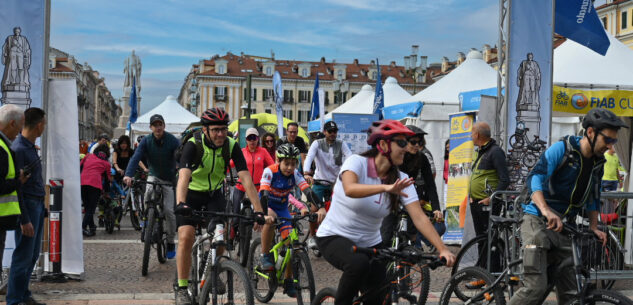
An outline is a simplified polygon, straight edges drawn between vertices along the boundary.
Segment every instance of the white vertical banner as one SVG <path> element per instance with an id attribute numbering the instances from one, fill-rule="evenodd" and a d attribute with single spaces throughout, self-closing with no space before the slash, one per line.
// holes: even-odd
<path id="1" fill-rule="evenodd" d="M 325 123 L 325 109 L 324 105 L 325 97 L 325 93 L 324 89 L 320 88 L 318 90 L 319 110 L 320 130 L 321 131 L 323 131 L 323 127 Z"/>
<path id="2" fill-rule="evenodd" d="M 78 126 L 77 91 L 75 79 L 66 79 L 62 80 L 49 80 L 47 115 L 48 122 L 46 132 L 48 138 L 47 155 L 46 183 L 51 178 L 64 179 L 63 192 L 62 227 L 62 272 L 70 274 L 80 274 L 84 273 L 83 254 L 83 241 L 81 224 L 82 220 L 80 186 L 79 152 L 76 148 L 78 141 Z"/>

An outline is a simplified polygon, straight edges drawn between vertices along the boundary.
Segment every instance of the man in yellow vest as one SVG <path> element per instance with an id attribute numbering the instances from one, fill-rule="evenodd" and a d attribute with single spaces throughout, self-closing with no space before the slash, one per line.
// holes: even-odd
<path id="1" fill-rule="evenodd" d="M 10 149 L 11 143 L 22 129 L 24 122 L 24 114 L 23 109 L 13 104 L 8 104 L 0 107 L 0 263 L 2 260 L 7 230 L 14 230 L 19 228 L 19 222 L 20 210 L 17 190 L 21 183 L 25 183 L 28 177 L 24 175 L 22 171 L 16 173 L 14 161 L 15 156 L 13 151 Z"/>

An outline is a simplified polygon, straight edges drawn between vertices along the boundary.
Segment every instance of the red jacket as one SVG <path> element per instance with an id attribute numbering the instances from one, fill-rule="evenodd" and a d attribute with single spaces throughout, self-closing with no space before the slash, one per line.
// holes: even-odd
<path id="1" fill-rule="evenodd" d="M 109 162 L 98 158 L 95 154 L 87 154 L 81 162 L 83 168 L 80 175 L 81 179 L 81 185 L 87 185 L 92 186 L 99 189 L 102 189 L 102 178 L 105 176 L 109 180 L 111 180 L 111 166 Z"/>
<path id="2" fill-rule="evenodd" d="M 260 182 L 263 174 L 263 170 L 267 167 L 274 164 L 274 161 L 271 157 L 267 150 L 263 148 L 258 146 L 253 154 L 248 148 L 249 147 L 242 148 L 242 152 L 246 161 L 249 173 L 250 173 L 258 192 L 259 192 Z M 235 187 L 244 192 L 246 191 L 242 185 L 239 180 Z M 233 161 L 231 161 L 231 166 L 234 167 Z"/>

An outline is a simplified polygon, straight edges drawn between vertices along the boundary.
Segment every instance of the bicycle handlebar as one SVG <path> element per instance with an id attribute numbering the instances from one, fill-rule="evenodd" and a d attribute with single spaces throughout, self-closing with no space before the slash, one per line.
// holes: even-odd
<path id="1" fill-rule="evenodd" d="M 446 259 L 432 255 L 423 254 L 417 251 L 413 251 L 405 249 L 403 250 L 395 250 L 391 248 L 382 249 L 362 247 L 352 246 L 352 252 L 357 253 L 361 253 L 386 259 L 402 259 L 406 261 L 415 262 L 428 261 L 427 266 L 433 270 L 440 266 L 446 265 Z"/>
<path id="2" fill-rule="evenodd" d="M 144 183 L 157 186 L 173 186 L 173 184 L 169 182 L 151 181 L 143 181 L 143 183 Z"/>
<path id="3" fill-rule="evenodd" d="M 277 217 L 276 220 L 277 220 L 275 224 L 277 225 L 281 224 L 282 221 L 289 221 L 293 223 L 293 224 L 300 220 L 307 218 L 309 222 L 313 223 L 317 221 L 319 216 L 315 213 L 309 213 L 307 214 L 302 216 L 300 215 L 296 215 L 292 217 L 288 218 L 284 217 Z"/>
<path id="4" fill-rule="evenodd" d="M 198 216 L 200 217 L 211 216 L 232 217 L 256 222 L 259 224 L 265 224 L 265 219 L 257 215 L 261 214 L 254 214 L 249 216 L 245 215 L 232 213 L 222 212 L 207 211 L 191 210 L 191 216 Z M 174 214 L 187 216 L 184 210 L 176 209 Z"/>

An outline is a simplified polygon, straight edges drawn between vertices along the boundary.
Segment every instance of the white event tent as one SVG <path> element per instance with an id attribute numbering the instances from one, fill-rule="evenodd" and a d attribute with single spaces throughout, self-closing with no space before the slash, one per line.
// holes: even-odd
<path id="1" fill-rule="evenodd" d="M 196 122 L 200 120 L 198 117 L 191 113 L 179 104 L 174 96 L 168 95 L 162 103 L 139 117 L 136 122 L 132 124 L 132 130 L 137 135 L 151 133 L 149 124 L 151 116 L 155 114 L 161 114 L 165 120 L 166 127 L 166 131 L 178 136 L 193 122 Z"/>

